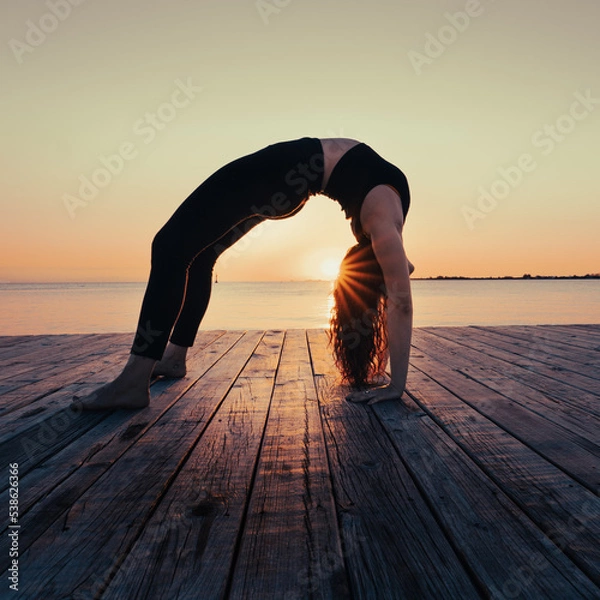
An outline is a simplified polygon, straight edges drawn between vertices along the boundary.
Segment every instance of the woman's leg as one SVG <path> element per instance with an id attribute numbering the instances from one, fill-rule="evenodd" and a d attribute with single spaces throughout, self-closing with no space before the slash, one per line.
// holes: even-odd
<path id="1" fill-rule="evenodd" d="M 162 358 L 155 366 L 154 375 L 161 375 L 176 378 L 184 377 L 186 373 L 186 361 L 188 349 L 193 346 L 199 327 L 208 307 L 212 289 L 213 269 L 218 257 L 251 229 L 264 220 L 264 218 L 255 216 L 244 220 L 213 244 L 196 256 L 189 268 L 184 302 L 174 327 L 168 344 Z"/>
<path id="2" fill-rule="evenodd" d="M 193 344 L 201 321 L 208 307 L 212 284 L 213 268 L 218 255 L 211 248 L 207 248 L 196 257 L 189 268 L 184 302 L 176 322 L 168 344 L 161 360 L 155 365 L 154 374 L 174 378 L 184 377 L 187 371 L 186 366 L 187 351 Z"/>
<path id="3" fill-rule="evenodd" d="M 181 241 L 193 239 L 192 232 L 186 231 L 186 225 L 194 223 L 187 211 L 178 211 L 156 235 L 152 245 L 152 268 L 142 306 L 139 322 L 130 357 L 122 373 L 112 382 L 104 386 L 83 400 L 76 400 L 74 408 L 89 410 L 98 410 L 112 408 L 141 408 L 149 404 L 149 385 L 152 374 L 174 377 L 184 377 L 186 371 L 185 362 L 187 350 L 193 343 L 200 323 L 209 304 L 213 267 L 219 255 L 253 227 L 263 221 L 266 217 L 254 215 L 240 219 L 234 227 L 227 231 L 195 255 L 193 245 Z M 174 322 L 173 338 L 163 363 L 156 363 L 162 357 Z M 208 239 L 208 234 L 198 231 L 198 239 Z M 217 226 L 222 219 L 214 219 Z"/>
<path id="4" fill-rule="evenodd" d="M 137 330 L 129 359 L 122 372 L 116 379 L 82 400 L 77 399 L 73 408 L 88 410 L 96 410 L 114 408 L 141 408 L 149 404 L 149 383 L 157 360 L 161 358 L 172 327 L 180 310 L 185 292 L 189 266 L 197 252 L 202 251 L 202 245 L 195 253 L 193 244 L 195 229 L 205 229 L 198 232 L 197 240 L 207 239 L 206 226 L 193 228 L 194 221 L 188 220 L 186 225 L 185 213 L 190 212 L 178 210 L 154 238 L 152 246 L 152 262 L 150 275 L 143 301 Z"/>

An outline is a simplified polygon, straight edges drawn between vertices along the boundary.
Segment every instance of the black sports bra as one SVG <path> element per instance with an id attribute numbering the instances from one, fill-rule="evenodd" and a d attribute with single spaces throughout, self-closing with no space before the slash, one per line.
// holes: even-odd
<path id="1" fill-rule="evenodd" d="M 349 150 L 341 157 L 332 172 L 323 194 L 339 202 L 347 217 L 352 220 L 352 228 L 357 240 L 365 236 L 360 223 L 360 212 L 364 199 L 370 190 L 381 184 L 386 184 L 395 188 L 400 196 L 404 218 L 406 216 L 410 203 L 410 192 L 406 177 L 400 169 L 377 154 L 374 150 L 364 143 L 360 143 Z"/>

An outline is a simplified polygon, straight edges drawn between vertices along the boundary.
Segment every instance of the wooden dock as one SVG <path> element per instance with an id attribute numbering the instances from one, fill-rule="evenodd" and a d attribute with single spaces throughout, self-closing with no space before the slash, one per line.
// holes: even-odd
<path id="1" fill-rule="evenodd" d="M 0 560 L 4 574 L 0 598 L 53 599 L 334 599 L 600 599 L 600 325 L 576 326 L 426 328 L 415 330 L 407 392 L 402 400 L 369 406 L 346 403 L 333 366 L 324 331 L 201 331 L 184 380 L 155 380 L 149 409 L 80 415 L 67 407 L 74 394 L 83 394 L 116 375 L 129 350 L 129 334 L 0 337 L 0 433 L 2 530 Z M 18 529 L 8 529 L 9 464 L 18 463 Z M 18 531 L 18 594 L 9 589 L 9 533 Z"/>

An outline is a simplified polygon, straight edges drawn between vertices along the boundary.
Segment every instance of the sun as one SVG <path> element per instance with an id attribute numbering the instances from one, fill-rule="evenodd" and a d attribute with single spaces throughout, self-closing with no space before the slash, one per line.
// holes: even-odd
<path id="1" fill-rule="evenodd" d="M 320 268 L 321 274 L 330 280 L 334 279 L 338 276 L 341 260 L 334 258 L 328 258 L 323 260 L 320 264 Z"/>

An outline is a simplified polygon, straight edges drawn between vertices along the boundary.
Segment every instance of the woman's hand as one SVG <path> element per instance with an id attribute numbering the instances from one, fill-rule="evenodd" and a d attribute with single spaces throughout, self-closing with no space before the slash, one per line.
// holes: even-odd
<path id="1" fill-rule="evenodd" d="M 396 399 L 400 399 L 402 395 L 391 383 L 387 385 L 373 388 L 366 390 L 350 392 L 346 397 L 346 400 L 356 403 L 362 402 L 366 402 L 370 405 L 387 400 Z"/>

